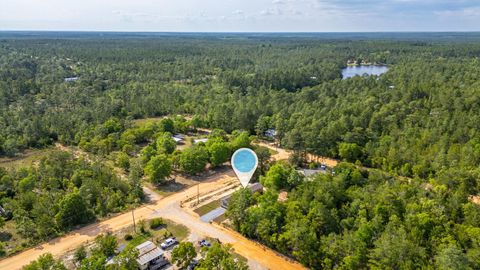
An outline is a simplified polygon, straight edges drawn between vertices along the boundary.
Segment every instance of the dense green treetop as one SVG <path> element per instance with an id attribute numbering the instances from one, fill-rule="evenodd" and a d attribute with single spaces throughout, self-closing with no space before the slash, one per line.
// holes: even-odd
<path id="1" fill-rule="evenodd" d="M 113 173 L 112 169 L 100 163 L 92 163 L 83 159 L 76 159 L 71 154 L 64 152 L 53 152 L 40 160 L 37 166 L 4 172 L 0 172 L 0 202 L 2 206 L 12 217 L 16 224 L 15 228 L 23 236 L 32 241 L 44 240 L 57 235 L 74 227 L 94 220 L 96 216 L 101 217 L 109 213 L 122 211 L 131 203 L 138 203 L 144 194 L 137 186 L 135 181 L 129 182 L 120 179 Z"/>
<path id="2" fill-rule="evenodd" d="M 313 269 L 422 269 L 438 267 L 444 269 L 477 269 L 480 265 L 480 206 L 469 201 L 467 193 L 461 189 L 449 190 L 446 185 L 438 182 L 432 182 L 427 187 L 420 178 L 410 179 L 396 178 L 386 173 L 376 170 L 359 169 L 352 164 L 343 163 L 336 167 L 336 175 L 322 174 L 301 183 L 293 189 L 288 189 L 288 199 L 283 202 L 278 200 L 278 193 L 270 187 L 262 196 L 253 196 L 248 189 L 242 189 L 232 194 L 227 213 L 235 228 L 244 234 L 295 258 L 305 265 Z M 273 165 L 267 173 L 266 179 L 285 171 L 284 165 Z M 278 179 L 286 179 L 281 174 Z"/>
<path id="3" fill-rule="evenodd" d="M 152 159 L 149 174 L 163 179 L 166 174 L 159 174 L 159 155 L 169 155 L 173 168 L 189 174 L 201 173 L 209 162 L 215 166 L 223 163 L 228 149 L 230 154 L 238 148 L 251 146 L 250 134 L 262 136 L 267 129 L 275 128 L 279 144 L 294 151 L 295 165 L 303 165 L 307 153 L 342 159 L 358 165 L 340 164 L 333 175 L 322 175 L 304 182 L 290 165 L 274 165 L 268 170 L 267 153 L 262 152 L 261 180 L 269 190 L 262 196 L 243 193 L 233 195 L 229 214 L 235 229 L 297 259 L 310 268 L 385 269 L 418 268 L 477 269 L 480 258 L 480 207 L 469 199 L 480 192 L 480 80 L 480 45 L 477 34 L 451 34 L 455 39 L 438 39 L 436 33 L 422 37 L 414 34 L 400 34 L 396 39 L 390 34 L 363 35 L 331 34 L 323 38 L 307 35 L 291 38 L 268 35 L 255 36 L 241 35 L 230 38 L 209 35 L 202 37 L 196 35 L 151 37 L 109 35 L 103 39 L 86 36 L 66 38 L 33 37 L 21 38 L 3 33 L 0 37 L 0 156 L 12 156 L 27 148 L 43 148 L 56 142 L 78 146 L 84 150 L 103 156 L 115 155 L 115 163 L 131 172 L 128 181 L 120 181 L 108 168 L 64 155 L 54 155 L 43 160 L 35 167 L 6 172 L 0 168 L 0 200 L 3 207 L 11 211 L 19 233 L 34 241 L 51 237 L 98 216 L 121 210 L 141 197 L 140 179 L 144 168 Z M 341 70 L 351 58 L 387 64 L 390 70 L 382 76 L 358 77 L 341 80 Z M 203 127 L 215 129 L 205 145 L 199 144 L 180 152 L 175 150 L 167 134 L 185 133 Z M 172 116 L 150 124 L 136 125 L 133 119 Z M 280 190 L 288 191 L 288 200 L 282 203 L 276 200 Z M 105 258 L 95 256 L 87 265 L 94 266 Z M 65 82 L 67 77 L 78 77 L 77 81 Z M 184 120 L 176 114 L 194 116 Z M 77 209 L 82 216 L 71 217 Z M 361 166 L 383 170 L 363 170 Z"/>

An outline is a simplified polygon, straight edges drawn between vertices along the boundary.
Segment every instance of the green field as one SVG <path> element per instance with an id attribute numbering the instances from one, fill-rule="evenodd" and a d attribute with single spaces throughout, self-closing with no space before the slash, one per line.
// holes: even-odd
<path id="1" fill-rule="evenodd" d="M 136 126 L 142 126 L 147 124 L 154 123 L 158 122 L 164 118 L 165 117 L 154 117 L 150 118 L 146 118 L 138 119 L 133 120 L 133 124 Z"/>

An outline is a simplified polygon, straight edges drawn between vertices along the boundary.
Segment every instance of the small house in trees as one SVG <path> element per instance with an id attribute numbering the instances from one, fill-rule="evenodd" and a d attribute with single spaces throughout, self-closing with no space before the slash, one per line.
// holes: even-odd
<path id="1" fill-rule="evenodd" d="M 194 144 L 202 143 L 206 143 L 208 140 L 208 138 L 200 138 L 198 139 L 194 139 Z"/>
<path id="2" fill-rule="evenodd" d="M 323 165 L 318 169 L 301 169 L 297 171 L 302 174 L 306 177 L 311 177 L 316 175 L 320 173 L 327 173 L 327 170 L 325 165 Z"/>
<path id="3" fill-rule="evenodd" d="M 264 134 L 266 137 L 274 139 L 276 137 L 277 133 L 275 129 L 267 129 Z"/>
<path id="4" fill-rule="evenodd" d="M 69 78 L 64 78 L 64 82 L 73 82 L 78 80 L 80 78 L 78 77 L 67 77 Z"/>
<path id="5" fill-rule="evenodd" d="M 181 134 L 176 134 L 172 136 L 172 138 L 177 144 L 182 143 L 185 138 L 185 135 Z"/>
<path id="6" fill-rule="evenodd" d="M 150 241 L 147 241 L 135 247 L 139 253 L 137 260 L 136 260 L 139 265 L 139 270 L 155 270 L 159 269 L 165 265 L 168 264 L 168 260 L 164 256 L 164 252 L 160 248 Z"/>

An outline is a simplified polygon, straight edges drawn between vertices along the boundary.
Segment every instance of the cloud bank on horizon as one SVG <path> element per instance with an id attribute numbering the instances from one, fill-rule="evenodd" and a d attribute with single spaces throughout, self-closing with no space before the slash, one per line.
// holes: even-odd
<path id="1" fill-rule="evenodd" d="M 200 0 L 114 0 L 84 0 L 80 1 L 64 0 L 0 0 L 0 30 L 59 30 L 136 31 L 178 31 L 199 32 L 204 31 L 227 32 L 231 31 L 250 32 L 306 32 L 349 31 L 480 31 L 480 0 Z"/>

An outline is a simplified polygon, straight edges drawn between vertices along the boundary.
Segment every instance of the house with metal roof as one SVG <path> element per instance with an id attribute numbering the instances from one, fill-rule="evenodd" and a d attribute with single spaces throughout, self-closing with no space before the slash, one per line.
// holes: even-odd
<path id="1" fill-rule="evenodd" d="M 164 256 L 164 252 L 160 248 L 150 241 L 147 241 L 135 247 L 140 252 L 136 261 L 139 265 L 139 270 L 156 270 L 160 268 L 169 263 L 167 259 Z"/>
<path id="2" fill-rule="evenodd" d="M 199 139 L 194 139 L 194 144 L 202 143 L 206 143 L 208 140 L 208 138 L 197 138 Z"/>
<path id="3" fill-rule="evenodd" d="M 296 171 L 302 174 L 306 177 L 312 177 L 316 175 L 321 173 L 326 174 L 327 172 L 327 170 L 325 169 L 301 169 Z"/>
<path id="4" fill-rule="evenodd" d="M 273 139 L 277 136 L 277 131 L 274 129 L 267 129 L 264 133 L 265 136 Z"/>
<path id="5" fill-rule="evenodd" d="M 178 135 L 173 135 L 172 138 L 177 144 L 183 142 L 184 138 L 184 136 L 177 134 Z"/>

